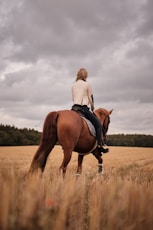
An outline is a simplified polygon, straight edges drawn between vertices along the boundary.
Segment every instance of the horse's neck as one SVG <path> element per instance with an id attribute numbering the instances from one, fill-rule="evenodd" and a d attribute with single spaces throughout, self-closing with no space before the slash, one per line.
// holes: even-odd
<path id="1" fill-rule="evenodd" d="M 105 117 L 105 113 L 102 117 L 102 114 L 98 111 L 94 111 L 95 116 L 100 120 L 101 125 L 105 124 L 104 123 Z"/>

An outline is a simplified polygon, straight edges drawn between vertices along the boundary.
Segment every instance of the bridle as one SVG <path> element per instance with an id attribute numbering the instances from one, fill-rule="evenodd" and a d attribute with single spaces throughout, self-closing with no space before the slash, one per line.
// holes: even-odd
<path id="1" fill-rule="evenodd" d="M 106 136 L 108 129 L 110 121 L 110 116 L 109 115 L 105 115 L 105 118 L 103 124 L 103 135 L 105 135 Z M 108 120 L 107 121 L 107 119 L 108 119 Z"/>
<path id="2" fill-rule="evenodd" d="M 109 114 L 104 113 L 106 112 L 100 111 L 101 116 L 103 116 L 104 117 L 102 125 L 102 132 L 104 140 L 105 143 L 106 140 L 106 136 L 108 129 L 110 121 L 110 117 Z"/>

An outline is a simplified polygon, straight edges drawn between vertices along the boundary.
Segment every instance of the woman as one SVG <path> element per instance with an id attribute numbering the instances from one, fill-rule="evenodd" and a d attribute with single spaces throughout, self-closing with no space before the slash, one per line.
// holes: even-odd
<path id="1" fill-rule="evenodd" d="M 91 112 L 92 111 L 94 110 L 94 102 L 93 98 L 92 89 L 90 85 L 86 80 L 88 76 L 88 73 L 86 69 L 85 68 L 81 68 L 78 72 L 77 75 L 76 80 L 72 87 L 72 92 L 73 104 L 72 110 L 74 106 L 75 106 L 79 107 L 87 119 L 91 121 L 94 126 L 96 131 L 96 135 L 98 144 L 97 148 L 99 153 L 101 154 L 101 152 L 106 153 L 108 152 L 108 149 L 103 148 L 102 139 L 102 127 L 100 122 L 96 116 Z M 91 111 L 90 110 L 91 108 Z"/>

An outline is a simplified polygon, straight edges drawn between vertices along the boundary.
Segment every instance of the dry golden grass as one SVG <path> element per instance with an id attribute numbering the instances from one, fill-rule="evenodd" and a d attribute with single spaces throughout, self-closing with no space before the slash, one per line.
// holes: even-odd
<path id="1" fill-rule="evenodd" d="M 37 146 L 30 147 L 0 147 L 0 229 L 9 230 L 15 229 L 38 230 L 48 230 L 52 229 L 61 230 L 113 230 L 120 229 L 129 230 L 133 229 L 138 230 L 144 229 L 151 230 L 153 229 L 153 159 L 153 148 L 140 148 L 110 147 L 110 153 L 103 156 L 104 164 L 104 175 L 97 175 L 97 160 L 91 155 L 86 156 L 83 163 L 83 174 L 78 179 L 74 176 L 77 165 L 77 153 L 73 153 L 72 159 L 68 166 L 67 173 L 64 180 L 58 173 L 58 169 L 62 161 L 63 154 L 60 146 L 56 146 L 49 157 L 43 177 L 39 175 L 27 179 L 26 174 L 28 170 Z"/>

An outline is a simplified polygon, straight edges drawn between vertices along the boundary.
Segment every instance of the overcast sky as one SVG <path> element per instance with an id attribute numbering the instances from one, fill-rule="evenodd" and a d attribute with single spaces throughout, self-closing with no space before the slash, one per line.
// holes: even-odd
<path id="1" fill-rule="evenodd" d="M 108 134 L 128 133 L 149 134 L 153 134 L 153 12 L 153 0 L 147 0 L 53 0 L 0 0 L 0 123 L 5 124 L 13 125 L 19 128 L 27 127 L 36 129 L 41 131 L 45 116 L 51 111 L 65 109 L 70 109 L 72 104 L 71 86 L 76 77 L 76 73 L 80 67 L 84 67 L 88 69 L 89 75 L 88 80 L 92 86 L 96 108 L 100 107 L 109 110 L 113 109 Z"/>

